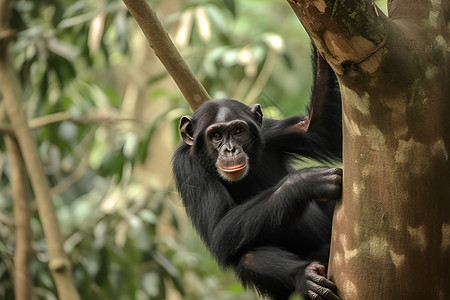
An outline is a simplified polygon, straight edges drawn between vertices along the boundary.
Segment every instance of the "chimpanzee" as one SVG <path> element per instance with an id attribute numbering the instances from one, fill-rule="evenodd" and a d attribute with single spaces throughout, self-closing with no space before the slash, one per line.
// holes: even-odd
<path id="1" fill-rule="evenodd" d="M 181 118 L 180 130 L 183 141 L 173 157 L 173 170 L 177 186 L 188 214 L 194 226 L 214 257 L 223 268 L 232 268 L 245 286 L 254 286 L 260 294 L 276 299 L 286 299 L 295 291 L 313 299 L 338 299 L 335 284 L 326 278 L 325 267 L 328 261 L 332 218 L 335 202 L 340 197 L 343 171 L 339 168 L 320 167 L 296 170 L 291 166 L 295 158 L 312 158 L 322 162 L 339 161 L 342 153 L 341 114 L 341 102 L 336 79 L 332 70 L 320 56 L 316 55 L 316 74 L 308 117 L 296 116 L 281 120 L 264 119 L 260 106 L 256 104 L 251 108 L 235 100 L 221 100 L 204 103 L 192 116 L 185 116 Z"/>

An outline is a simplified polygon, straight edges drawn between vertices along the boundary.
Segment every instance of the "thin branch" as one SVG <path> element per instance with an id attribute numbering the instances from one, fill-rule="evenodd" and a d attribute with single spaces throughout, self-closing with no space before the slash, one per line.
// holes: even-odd
<path id="1" fill-rule="evenodd" d="M 93 112 L 81 117 L 75 117 L 69 112 L 59 112 L 39 117 L 38 117 L 27 122 L 30 129 L 35 129 L 46 126 L 48 125 L 65 121 L 71 122 L 77 124 L 87 124 L 94 123 L 92 124 L 104 123 L 133 122 L 140 123 L 144 123 L 140 120 L 135 118 L 128 118 L 118 117 L 113 114 Z M 0 128 L 2 128 L 1 125 L 0 123 Z"/>
<path id="2" fill-rule="evenodd" d="M 0 40 L 4 39 L 8 39 L 14 37 L 14 35 L 17 33 L 13 30 L 9 29 L 8 31 L 8 29 L 6 30 L 0 31 Z"/>
<path id="3" fill-rule="evenodd" d="M 82 117 L 78 117 L 74 118 L 70 112 L 58 112 L 56 113 L 47 115 L 35 118 L 28 121 L 28 125 L 29 129 L 37 129 L 49 125 L 65 121 L 71 122 L 77 124 L 89 124 L 110 123 L 127 122 L 146 123 L 136 118 L 128 118 L 118 117 L 114 115 L 100 114 L 95 112 Z M 9 123 L 0 122 L 0 133 L 13 133 L 13 129 Z"/>
<path id="4" fill-rule="evenodd" d="M 78 181 L 82 178 L 89 166 L 89 156 L 84 156 L 76 168 L 75 171 L 65 178 L 60 182 L 58 184 L 51 188 L 51 191 L 52 195 L 60 195 Z"/>
<path id="5" fill-rule="evenodd" d="M 125 0 L 123 1 L 137 22 L 147 39 L 150 46 L 175 82 L 191 107 L 194 111 L 203 103 L 212 99 L 182 57 L 168 35 L 153 9 L 147 4 L 145 0 Z"/>
<path id="6" fill-rule="evenodd" d="M 60 112 L 47 115 L 33 119 L 29 121 L 28 122 L 28 126 L 33 129 L 45 126 L 50 124 L 71 120 L 73 117 L 69 110 L 64 112 Z"/>
<path id="7" fill-rule="evenodd" d="M 31 247 L 32 233 L 30 223 L 31 215 L 29 203 L 30 197 L 28 180 L 23 160 L 16 139 L 8 134 L 5 137 L 5 142 L 12 170 L 11 179 L 11 185 L 14 204 L 14 218 L 16 231 L 16 247 L 14 255 L 14 281 L 15 299 L 20 300 L 27 300 L 31 299 L 32 293 L 31 276 L 30 265 L 32 246 Z"/>
<path id="8" fill-rule="evenodd" d="M 10 134 L 6 134 L 4 139 L 9 159 L 11 172 L 10 181 L 14 206 L 14 219 L 11 219 L 12 223 L 15 228 L 16 244 L 14 255 L 14 284 L 15 298 L 18 300 L 28 300 L 32 298 L 32 289 L 30 264 L 32 252 L 32 232 L 30 222 L 31 218 L 30 195 L 29 184 L 23 159 L 15 138 Z M 0 103 L 0 120 L 6 120 L 6 112 L 4 107 L 4 103 Z"/>
<path id="9" fill-rule="evenodd" d="M 15 223 L 13 218 L 10 217 L 5 215 L 0 212 L 0 223 L 2 223 L 9 227 L 15 227 Z"/>

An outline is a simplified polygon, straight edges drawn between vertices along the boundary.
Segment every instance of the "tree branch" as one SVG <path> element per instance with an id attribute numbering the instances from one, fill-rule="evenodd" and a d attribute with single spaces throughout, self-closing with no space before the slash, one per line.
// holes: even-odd
<path id="1" fill-rule="evenodd" d="M 64 112 L 59 112 L 39 117 L 28 121 L 28 124 L 29 128 L 37 128 L 45 126 L 51 124 L 69 120 L 72 120 L 73 117 L 70 111 L 66 111 Z"/>
<path id="2" fill-rule="evenodd" d="M 0 212 L 0 223 L 2 223 L 9 227 L 15 227 L 15 223 L 13 218 L 10 217 L 5 215 Z"/>
<path id="3" fill-rule="evenodd" d="M 147 4 L 145 0 L 125 0 L 123 1 L 137 22 L 147 39 L 151 48 L 153 49 L 155 53 L 177 85 L 192 109 L 195 111 L 202 103 L 211 99 L 207 92 L 184 60 L 166 32 L 156 14 L 151 7 Z"/>
<path id="4" fill-rule="evenodd" d="M 29 203 L 30 197 L 29 184 L 22 156 L 16 140 L 12 134 L 6 134 L 4 138 L 9 160 L 11 172 L 10 181 L 11 186 L 14 210 L 14 218 L 11 223 L 15 227 L 16 245 L 14 256 L 14 284 L 15 298 L 18 300 L 30 300 L 32 297 L 32 289 L 30 263 L 32 251 L 32 232 L 30 223 L 31 217 L 31 211 Z M 0 120 L 6 120 L 6 112 L 4 108 L 4 104 L 0 102 Z"/>
<path id="5" fill-rule="evenodd" d="M 101 113 L 97 112 L 90 113 L 81 117 L 75 117 L 69 112 L 58 112 L 56 113 L 50 114 L 35 118 L 28 121 L 28 126 L 31 130 L 40 128 L 49 125 L 66 121 L 74 123 L 79 125 L 88 124 L 114 123 L 123 122 L 146 123 L 142 121 L 135 118 L 128 118 L 118 117 L 115 115 L 102 112 Z M 13 130 L 10 124 L 5 122 L 0 122 L 0 133 L 13 133 Z"/>
<path id="6" fill-rule="evenodd" d="M 14 255 L 14 282 L 15 298 L 18 300 L 28 300 L 32 298 L 31 272 L 30 270 L 31 248 L 32 233 L 30 223 L 31 214 L 29 204 L 30 195 L 29 192 L 29 186 L 25 168 L 22 157 L 15 138 L 8 134 L 5 137 L 5 142 L 10 162 L 12 172 L 11 177 L 11 184 L 14 203 L 14 218 L 16 231 L 16 247 Z"/>

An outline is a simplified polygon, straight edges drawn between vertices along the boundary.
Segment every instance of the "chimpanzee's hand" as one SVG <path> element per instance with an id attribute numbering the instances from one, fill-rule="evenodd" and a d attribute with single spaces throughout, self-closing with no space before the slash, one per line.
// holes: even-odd
<path id="1" fill-rule="evenodd" d="M 325 267 L 317 262 L 313 262 L 306 267 L 305 272 L 306 285 L 308 288 L 307 294 L 310 299 L 315 300 L 340 300 L 341 298 L 336 295 L 336 285 L 331 281 L 326 278 Z"/>
<path id="2" fill-rule="evenodd" d="M 341 194 L 342 186 L 342 169 L 340 168 L 318 167 L 320 168 L 307 168 L 296 172 L 294 176 L 302 192 L 305 193 L 308 198 L 321 201 L 334 200 L 338 199 Z"/>

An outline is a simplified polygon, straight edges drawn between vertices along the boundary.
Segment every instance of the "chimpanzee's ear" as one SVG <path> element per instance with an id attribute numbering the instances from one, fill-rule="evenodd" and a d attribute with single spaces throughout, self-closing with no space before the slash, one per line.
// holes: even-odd
<path id="1" fill-rule="evenodd" d="M 252 114 L 255 116 L 257 123 L 260 127 L 262 126 L 263 114 L 261 108 L 262 107 L 258 104 L 255 104 L 251 109 Z"/>
<path id="2" fill-rule="evenodd" d="M 193 120 L 191 116 L 183 116 L 181 119 L 180 123 L 180 127 L 179 127 L 182 138 L 184 142 L 188 145 L 192 146 L 194 141 L 193 130 L 192 126 L 193 124 Z"/>

